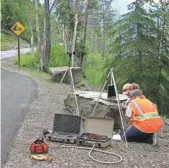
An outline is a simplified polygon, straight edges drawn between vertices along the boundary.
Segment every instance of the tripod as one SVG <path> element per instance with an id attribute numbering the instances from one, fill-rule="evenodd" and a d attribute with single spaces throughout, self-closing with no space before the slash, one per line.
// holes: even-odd
<path id="1" fill-rule="evenodd" d="M 77 97 L 75 93 L 75 89 L 73 76 L 72 71 L 72 66 L 71 68 L 69 63 L 69 66 L 65 72 L 60 82 L 60 85 L 62 83 L 67 73 L 71 74 L 70 75 L 71 82 L 74 96 L 75 96 L 76 110 L 75 110 L 77 115 L 81 114 L 79 113 L 79 109 L 77 101 Z"/>
<path id="2" fill-rule="evenodd" d="M 97 106 L 100 98 L 101 98 L 101 96 L 106 85 L 109 78 L 111 79 L 111 86 L 113 83 L 115 90 L 115 92 L 117 100 L 118 108 L 120 116 L 122 127 L 123 130 L 126 143 L 126 147 L 128 148 L 128 146 L 126 138 L 125 130 L 122 116 L 122 109 L 120 105 L 120 100 L 116 84 L 115 81 L 114 74 L 113 70 L 114 72 L 114 68 L 112 68 L 109 72 L 106 79 L 102 89 L 95 105 L 92 113 L 91 116 L 93 116 L 95 112 Z"/>

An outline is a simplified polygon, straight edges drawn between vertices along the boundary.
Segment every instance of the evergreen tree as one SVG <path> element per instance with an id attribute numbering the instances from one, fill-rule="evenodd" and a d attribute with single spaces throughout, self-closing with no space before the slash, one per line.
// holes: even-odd
<path id="1" fill-rule="evenodd" d="M 158 21 L 157 22 L 156 27 L 157 25 L 157 48 L 156 59 L 154 63 L 154 64 L 156 68 L 156 74 L 154 83 L 155 87 L 154 88 L 155 92 L 153 94 L 154 99 L 157 103 L 161 112 L 169 116 L 169 108 L 168 106 L 169 98 L 167 95 L 168 92 L 169 94 L 169 84 L 168 86 L 169 80 L 169 2 L 163 1 L 161 0 L 158 4 L 152 5 L 153 9 L 150 10 L 150 13 L 153 19 Z"/>
<path id="2" fill-rule="evenodd" d="M 165 93 L 168 89 L 168 85 L 166 88 L 166 84 L 168 83 L 167 74 L 169 74 L 164 68 L 167 64 L 163 65 L 162 56 L 164 59 L 164 52 L 158 52 L 164 47 L 161 47 L 163 41 L 159 42 L 159 35 L 161 38 L 161 31 L 158 30 L 157 24 L 155 19 L 151 17 L 150 13 L 144 9 L 144 2 L 136 0 L 128 6 L 131 11 L 123 16 L 121 20 L 117 22 L 112 33 L 112 38 L 113 42 L 111 46 L 112 46 L 112 51 L 113 59 L 109 65 L 109 69 L 112 64 L 115 68 L 115 70 L 117 77 L 117 81 L 120 87 L 126 82 L 135 82 L 140 84 L 142 89 L 147 97 L 151 99 L 153 102 L 157 103 L 161 110 L 162 104 L 166 106 L 167 99 L 162 101 L 158 101 L 165 97 Z M 162 113 L 166 113 L 164 111 L 160 110 Z"/>

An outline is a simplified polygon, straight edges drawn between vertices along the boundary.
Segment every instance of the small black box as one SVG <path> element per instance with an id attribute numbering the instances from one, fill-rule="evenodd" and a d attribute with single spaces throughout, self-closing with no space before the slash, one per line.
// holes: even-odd
<path id="1" fill-rule="evenodd" d="M 107 86 L 108 98 L 115 97 L 116 97 L 116 94 L 114 85 L 109 85 Z"/>

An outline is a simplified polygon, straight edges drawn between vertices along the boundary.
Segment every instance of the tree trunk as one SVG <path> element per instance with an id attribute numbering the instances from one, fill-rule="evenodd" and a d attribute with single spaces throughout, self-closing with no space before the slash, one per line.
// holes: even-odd
<path id="1" fill-rule="evenodd" d="M 162 33 L 162 35 L 159 35 L 158 38 L 159 45 L 158 58 L 159 62 L 158 60 L 157 73 L 158 73 L 157 76 L 157 91 L 160 88 L 162 75 L 162 52 L 164 48 L 163 44 L 164 38 L 166 36 L 164 36 L 166 28 L 165 29 L 166 23 L 166 19 L 164 15 L 163 14 L 161 18 L 161 22 L 160 24 L 160 19 L 158 16 L 157 21 L 157 27 L 159 32 L 160 30 L 161 28 L 161 32 L 159 33 Z M 159 106 L 161 105 L 161 99 L 159 99 L 160 95 L 157 95 L 156 101 Z M 163 2 L 161 2 L 162 8 L 163 13 L 165 13 L 164 9 Z M 158 91 L 157 93 L 159 93 Z"/>
<path id="2" fill-rule="evenodd" d="M 95 50 L 95 41 L 94 28 L 94 23 L 92 21 L 92 41 L 91 39 L 92 44 L 91 47 L 92 45 L 92 50 Z"/>
<path id="3" fill-rule="evenodd" d="M 29 9 L 28 13 L 27 11 L 29 17 L 29 23 L 31 38 L 30 44 L 31 43 L 32 56 L 34 56 L 34 40 L 33 29 L 32 16 L 32 12 L 30 2 L 31 4 L 30 0 L 28 0 L 27 3 L 28 3 L 28 7 L 27 10 Z M 30 12 L 30 10 L 31 10 L 31 11 Z"/>
<path id="4" fill-rule="evenodd" d="M 77 32 L 78 18 L 78 17 L 77 13 L 75 13 L 74 18 L 75 20 L 74 25 L 74 29 L 73 33 L 72 40 L 71 55 L 71 65 L 73 68 L 74 64 L 74 59 L 75 45 L 76 38 Z"/>
<path id="5" fill-rule="evenodd" d="M 88 12 L 89 4 L 89 0 L 87 0 L 86 10 L 85 15 L 85 19 L 84 32 L 83 40 L 82 45 L 82 51 L 80 61 L 80 66 L 84 65 L 83 64 L 83 60 L 85 53 L 85 46 L 87 34 L 87 30 L 88 20 Z"/>
<path id="6" fill-rule="evenodd" d="M 103 13 L 103 34 L 102 47 L 103 47 L 102 50 L 102 59 L 104 59 L 105 55 L 105 17 Z"/>
<path id="7" fill-rule="evenodd" d="M 44 47 L 44 55 L 43 60 L 44 64 L 43 67 L 43 71 L 47 72 L 48 70 L 48 63 L 50 58 L 51 44 L 51 33 L 50 18 L 50 11 L 49 4 L 49 0 L 45 0 L 45 32 Z"/>
<path id="8" fill-rule="evenodd" d="M 62 36 L 62 40 L 64 44 L 64 46 L 67 52 L 67 41 L 66 43 L 67 40 L 65 28 L 65 24 L 61 25 L 63 26 L 63 30 L 62 34 L 63 32 Z"/>
<path id="9" fill-rule="evenodd" d="M 39 24 L 38 9 L 38 0 L 35 0 L 35 9 L 36 23 L 36 31 L 38 43 L 38 48 L 40 60 L 40 68 L 42 72 L 43 66 L 43 53 L 42 50 L 43 52 L 42 47 L 43 47 L 42 44 L 42 40 L 40 36 Z"/>

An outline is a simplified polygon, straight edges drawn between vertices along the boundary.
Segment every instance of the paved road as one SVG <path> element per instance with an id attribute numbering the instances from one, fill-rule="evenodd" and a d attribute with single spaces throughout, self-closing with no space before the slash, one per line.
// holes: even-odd
<path id="1" fill-rule="evenodd" d="M 36 95 L 36 84 L 30 79 L 22 74 L 11 72 L 1 69 L 1 162 L 3 166 L 7 160 L 9 153 L 10 149 L 12 148 L 12 144 L 24 119 L 27 112 L 27 108 L 28 108 L 30 103 L 32 102 Z"/>
<path id="2" fill-rule="evenodd" d="M 13 57 L 17 55 L 18 54 L 18 50 L 8 50 L 6 51 L 1 51 L 1 57 L 0 58 L 1 60 Z M 23 54 L 30 52 L 31 52 L 31 48 L 22 48 L 21 50 L 20 48 L 20 53 Z"/>

